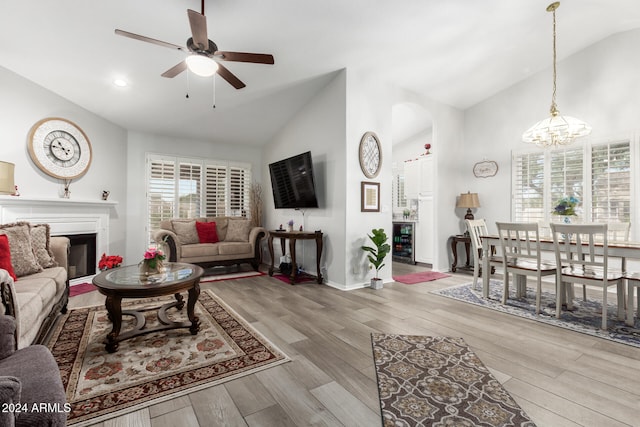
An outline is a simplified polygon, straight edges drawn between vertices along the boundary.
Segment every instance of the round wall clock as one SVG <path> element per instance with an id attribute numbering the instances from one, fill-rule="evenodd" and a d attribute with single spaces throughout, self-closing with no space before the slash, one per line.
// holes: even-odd
<path id="1" fill-rule="evenodd" d="M 30 131 L 27 143 L 30 156 L 35 165 L 45 173 L 53 177 L 61 179 L 72 179 L 82 176 L 89 168 L 92 157 L 92 151 L 90 142 L 85 133 L 75 124 L 68 120 L 60 118 L 45 118 L 34 125 Z"/>
<path id="2" fill-rule="evenodd" d="M 364 174 L 368 178 L 373 178 L 377 176 L 381 168 L 382 158 L 382 151 L 380 142 L 376 134 L 372 132 L 366 132 L 361 139 L 359 147 L 359 159 L 361 168 Z"/>

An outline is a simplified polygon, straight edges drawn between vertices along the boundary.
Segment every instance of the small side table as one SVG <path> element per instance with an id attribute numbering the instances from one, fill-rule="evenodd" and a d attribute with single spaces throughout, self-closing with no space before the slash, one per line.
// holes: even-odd
<path id="1" fill-rule="evenodd" d="M 316 265 L 317 273 L 316 278 L 318 284 L 322 284 L 323 280 L 320 269 L 320 263 L 323 247 L 323 233 L 318 230 L 314 232 L 277 230 L 269 230 L 268 245 L 269 252 L 271 259 L 271 263 L 269 269 L 269 275 L 273 277 L 274 267 L 274 258 L 273 239 L 276 237 L 280 238 L 281 247 L 283 256 L 285 253 L 285 243 L 288 238 L 289 242 L 289 248 L 292 264 L 292 270 L 290 276 L 290 284 L 295 284 L 297 276 L 296 249 L 296 240 L 315 240 L 316 244 Z"/>
<path id="2" fill-rule="evenodd" d="M 470 252 L 471 240 L 470 236 L 464 235 L 454 235 L 450 237 L 451 247 L 451 251 L 453 255 L 453 262 L 451 268 L 451 272 L 456 272 L 458 269 L 473 273 L 473 267 L 470 263 Z M 466 261 L 464 266 L 458 267 L 458 258 L 457 247 L 459 243 L 464 243 L 466 256 Z"/>

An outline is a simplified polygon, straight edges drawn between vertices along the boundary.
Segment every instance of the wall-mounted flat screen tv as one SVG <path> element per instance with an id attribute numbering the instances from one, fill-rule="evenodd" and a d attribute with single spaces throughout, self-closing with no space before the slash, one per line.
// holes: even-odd
<path id="1" fill-rule="evenodd" d="M 316 194 L 311 152 L 307 152 L 269 164 L 270 175 L 275 207 L 277 209 L 291 208 L 295 209 L 300 208 L 317 208 L 318 204 Z"/>

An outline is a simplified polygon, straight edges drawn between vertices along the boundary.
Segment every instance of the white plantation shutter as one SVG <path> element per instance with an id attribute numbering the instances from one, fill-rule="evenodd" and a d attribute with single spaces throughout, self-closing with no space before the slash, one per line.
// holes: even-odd
<path id="1" fill-rule="evenodd" d="M 222 216 L 226 215 L 227 203 L 228 198 L 226 194 L 228 171 L 225 165 L 208 164 L 205 168 L 205 186 L 204 207 L 205 217 Z"/>
<path id="2" fill-rule="evenodd" d="M 237 166 L 229 166 L 229 202 L 230 214 L 233 216 L 247 216 L 250 210 L 249 201 L 249 190 L 251 179 L 251 175 L 250 171 L 243 167 Z"/>
<path id="3" fill-rule="evenodd" d="M 583 211 L 582 206 L 585 201 L 584 194 L 584 149 L 581 147 L 564 151 L 554 151 L 550 152 L 550 172 L 548 197 L 548 205 L 551 213 L 561 198 L 574 196 L 580 202 L 577 209 L 579 217 L 583 218 Z"/>
<path id="4" fill-rule="evenodd" d="M 623 141 L 593 147 L 591 155 L 591 168 L 592 204 L 591 208 L 592 222 L 631 222 L 631 154 L 629 141 Z"/>
<path id="5" fill-rule="evenodd" d="M 147 160 L 148 169 L 147 188 L 148 222 L 147 229 L 150 232 L 158 229 L 160 222 L 174 217 L 175 208 L 175 190 L 176 172 L 175 161 L 159 158 Z"/>
<path id="6" fill-rule="evenodd" d="M 565 150 L 549 150 L 523 154 L 514 154 L 512 158 L 512 218 L 516 221 L 540 221 L 548 223 L 554 219 L 551 213 L 561 198 L 573 196 L 579 200 L 578 215 L 581 221 L 610 223 L 621 222 L 633 222 L 637 215 L 632 195 L 634 190 L 633 177 L 636 172 L 633 167 L 640 164 L 640 160 L 634 157 L 638 151 L 638 141 L 632 142 L 628 139 L 602 144 L 583 143 L 572 146 Z"/>
<path id="7" fill-rule="evenodd" d="M 148 227 L 149 239 L 158 228 L 161 221 L 173 218 L 189 218 L 231 215 L 246 216 L 249 211 L 249 190 L 251 183 L 251 164 L 234 163 L 212 160 L 177 158 L 173 157 L 147 154 L 147 189 Z"/>
<path id="8" fill-rule="evenodd" d="M 180 162 L 179 167 L 178 198 L 178 213 L 177 217 L 182 218 L 191 218 L 200 217 L 201 197 L 202 165 L 198 164 L 184 162 Z"/>
<path id="9" fill-rule="evenodd" d="M 532 153 L 521 154 L 513 156 L 513 173 L 512 216 L 516 222 L 536 222 L 545 219 L 544 196 L 544 152 L 536 152 Z"/>

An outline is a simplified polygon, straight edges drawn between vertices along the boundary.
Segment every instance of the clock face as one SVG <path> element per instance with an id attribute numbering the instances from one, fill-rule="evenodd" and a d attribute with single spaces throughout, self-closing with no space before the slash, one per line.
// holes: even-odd
<path id="1" fill-rule="evenodd" d="M 79 177 L 87 171 L 90 164 L 92 155 L 90 142 L 82 130 L 73 123 L 65 119 L 57 118 L 48 118 L 35 123 L 30 132 L 28 142 L 28 149 L 32 160 L 41 170 L 51 176 L 62 179 L 70 179 Z"/>
<path id="2" fill-rule="evenodd" d="M 359 149 L 359 157 L 361 169 L 367 178 L 374 178 L 379 172 L 381 167 L 382 159 L 381 145 L 375 133 L 371 132 L 366 132 L 361 139 Z"/>

